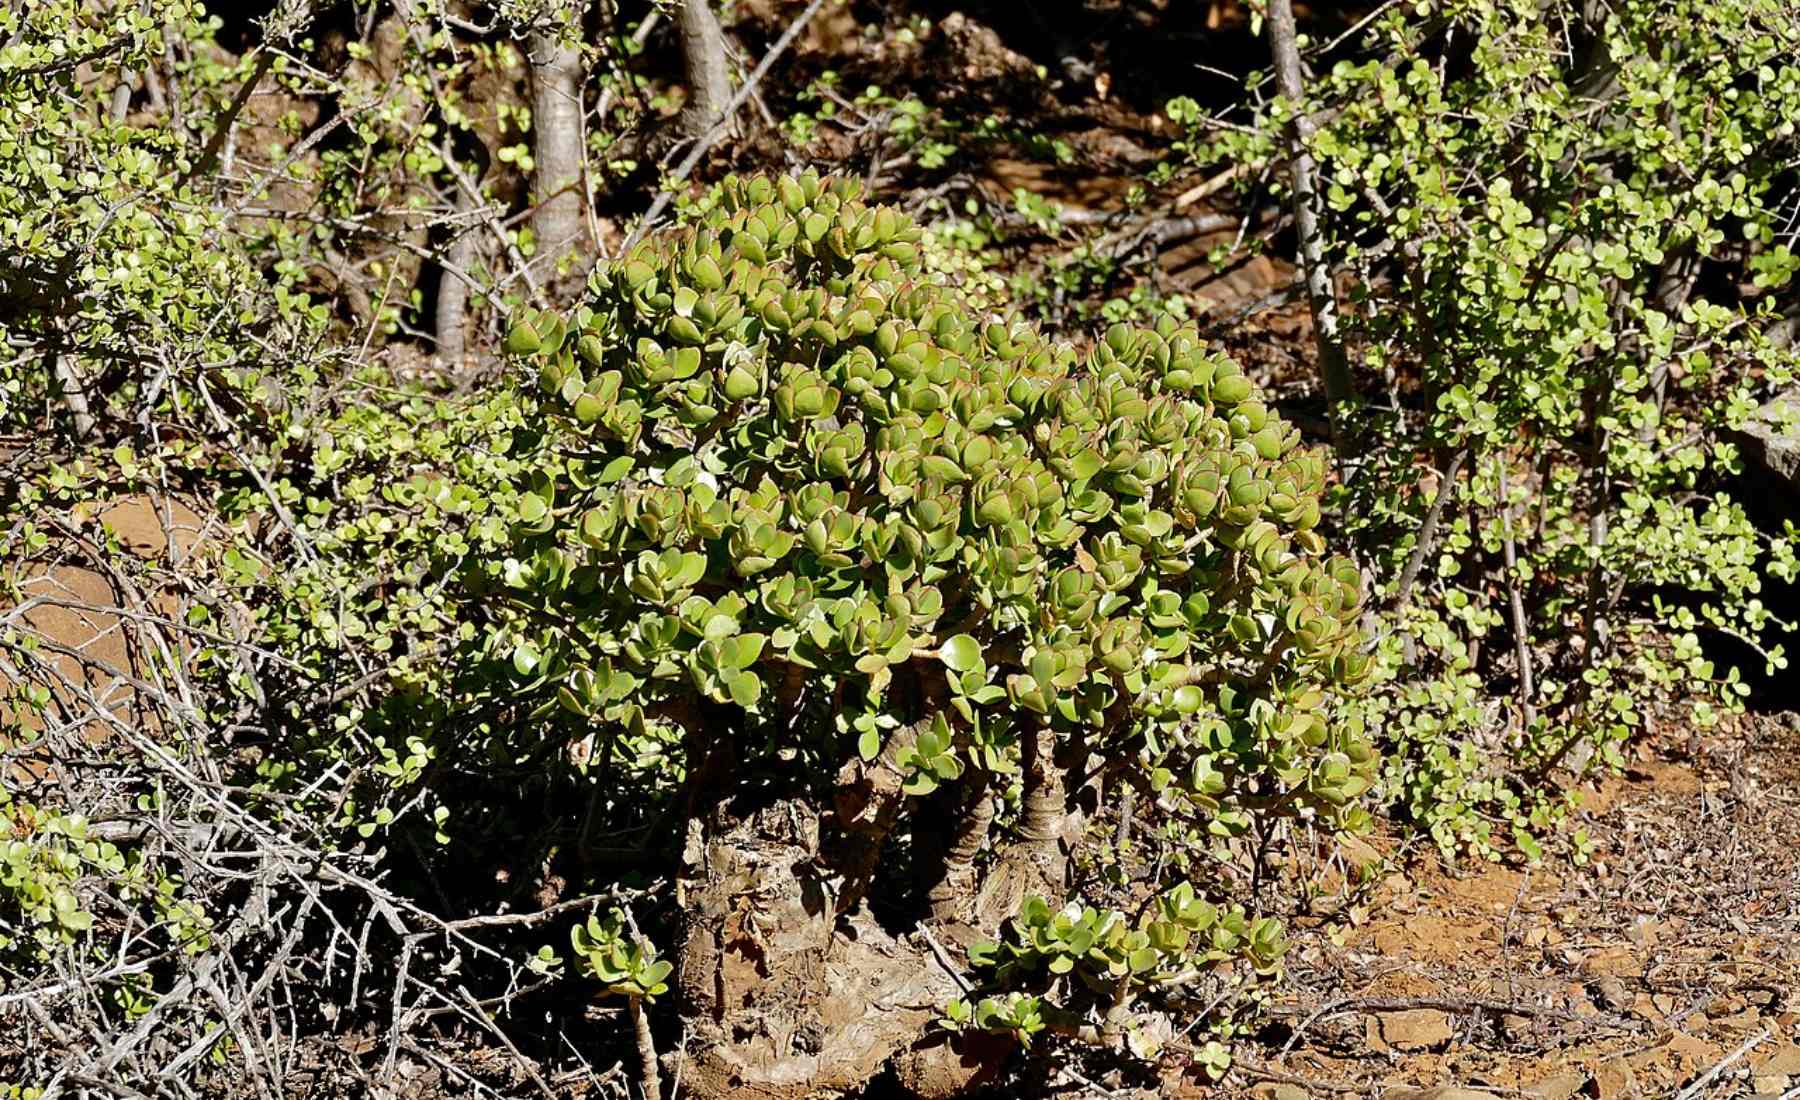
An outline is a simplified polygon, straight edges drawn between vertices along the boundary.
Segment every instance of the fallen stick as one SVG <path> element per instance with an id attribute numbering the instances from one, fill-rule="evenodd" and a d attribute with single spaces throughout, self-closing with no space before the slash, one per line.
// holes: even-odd
<path id="1" fill-rule="evenodd" d="M 1173 207 L 1178 210 L 1210 196 L 1225 188 L 1248 171 L 1260 170 L 1265 162 L 1260 160 L 1241 162 L 1217 174 L 1185 191 L 1174 200 Z"/>
<path id="2" fill-rule="evenodd" d="M 1676 1100 L 1691 1100 L 1698 1095 L 1727 1069 L 1740 1060 L 1772 1033 L 1770 1028 L 1766 1028 L 1745 1042 L 1684 1089 L 1677 1095 Z"/>

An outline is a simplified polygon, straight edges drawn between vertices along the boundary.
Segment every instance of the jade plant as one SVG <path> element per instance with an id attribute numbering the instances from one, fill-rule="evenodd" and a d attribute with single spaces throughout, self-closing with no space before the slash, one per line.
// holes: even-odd
<path id="1" fill-rule="evenodd" d="M 1148 1054 L 1158 1045 L 1149 1036 L 1127 1035 L 1133 1003 L 1140 996 L 1195 983 L 1213 966 L 1244 957 L 1264 972 L 1275 969 L 1286 946 L 1279 922 L 1271 918 L 1249 919 L 1240 905 L 1222 909 L 1196 896 L 1191 885 L 1183 882 L 1157 896 L 1135 921 L 1116 909 L 1101 910 L 1074 902 L 1055 912 L 1041 896 L 1028 896 L 1003 940 L 978 942 L 969 949 L 970 961 L 991 974 L 996 988 L 1011 988 L 1005 994 L 951 1000 L 939 1025 L 954 1030 L 971 1027 L 1010 1034 L 1027 1046 L 1037 1032 L 1049 1030 L 1101 1041 L 1130 1037 L 1134 1048 Z M 1069 1011 L 1072 992 L 1093 1003 L 1100 1018 L 1096 1025 Z M 1062 996 L 1052 999 L 1050 992 L 1061 986 Z"/>
<path id="2" fill-rule="evenodd" d="M 1366 675 L 1357 569 L 1327 555 L 1318 530 L 1324 463 L 1259 399 L 1241 368 L 1181 326 L 1113 327 L 1084 355 L 1015 317 L 981 315 L 920 265 L 920 230 L 902 212 L 863 203 L 852 180 L 732 178 L 697 222 L 653 237 L 595 273 L 577 308 L 518 315 L 505 345 L 542 389 L 541 425 L 502 505 L 512 533 L 507 551 L 463 567 L 484 614 L 477 658 L 540 718 L 660 760 L 685 790 L 684 921 L 679 980 L 697 1002 L 720 987 L 696 968 L 720 965 L 717 945 L 754 932 L 766 953 L 784 921 L 859 920 L 870 897 L 909 899 L 918 919 L 995 931 L 1016 912 L 1025 931 L 1070 899 L 1069 867 L 1096 799 L 1127 791 L 1219 838 L 1244 833 L 1259 814 L 1357 825 L 1375 762 L 1361 729 L 1338 718 L 1337 701 Z M 1279 954 L 1279 930 L 1200 899 L 1186 883 L 1155 882 L 1164 915 L 1140 924 L 1094 915 L 1085 950 L 1045 956 L 1047 972 L 1160 980 L 1225 956 L 1267 969 Z M 799 1004 L 777 979 L 718 1008 L 695 1047 L 741 1080 L 784 1073 L 747 1038 Z M 771 864 L 769 834 L 748 838 L 749 789 L 785 797 L 801 859 Z M 974 957 L 999 964 L 998 988 L 1044 961 L 1036 946 Z M 902 1012 L 893 1045 L 931 1021 Z M 753 875 L 722 868 L 736 858 L 765 864 Z M 1057 1012 L 1089 1011 L 1071 990 Z"/>
<path id="3" fill-rule="evenodd" d="M 595 914 L 571 930 L 571 947 L 583 973 L 600 983 L 608 993 L 630 997 L 650 999 L 668 991 L 666 980 L 672 969 L 671 963 L 657 958 L 653 947 L 627 934 L 624 913 L 615 909 L 604 919 Z"/>

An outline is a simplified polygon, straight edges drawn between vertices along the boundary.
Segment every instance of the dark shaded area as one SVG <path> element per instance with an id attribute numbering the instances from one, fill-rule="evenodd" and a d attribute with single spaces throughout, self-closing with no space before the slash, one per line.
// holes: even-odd
<path id="1" fill-rule="evenodd" d="M 1763 639 L 1771 654 L 1778 646 L 1789 661 L 1786 669 L 1770 669 L 1764 656 L 1741 638 L 1703 625 L 1698 631 L 1704 653 L 1721 668 L 1735 667 L 1750 691 L 1745 703 L 1753 712 L 1766 713 L 1794 710 L 1800 701 L 1800 605 L 1800 582 L 1785 581 L 1763 572 L 1760 598 L 1777 620 L 1790 624 L 1786 630 L 1771 628 Z M 1742 506 L 1758 530 L 1779 537 L 1788 523 L 1800 523 L 1800 488 L 1748 463 L 1746 471 L 1719 488 Z M 1694 608 L 1704 601 L 1706 593 L 1663 590 L 1654 594 L 1664 602 Z"/>

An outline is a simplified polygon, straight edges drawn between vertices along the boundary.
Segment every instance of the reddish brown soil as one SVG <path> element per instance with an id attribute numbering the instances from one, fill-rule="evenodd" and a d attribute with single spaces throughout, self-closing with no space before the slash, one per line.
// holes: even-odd
<path id="1" fill-rule="evenodd" d="M 1212 1094 L 1256 1093 L 1398 1095 L 1390 1090 L 1455 1085 L 1508 1096 L 1616 1098 L 1782 1096 L 1800 1084 L 1800 732 L 1791 716 L 1750 716 L 1733 735 L 1706 742 L 1695 760 L 1655 741 L 1640 747 L 1625 774 L 1591 787 L 1579 821 L 1599 841 L 1591 866 L 1449 868 L 1433 854 L 1406 855 L 1390 840 L 1373 846 L 1401 863 L 1370 896 L 1296 934 L 1291 988 L 1275 1011 L 1281 1020 Z M 1699 1080 L 1759 1036 L 1755 1043 L 1696 1089 Z"/>

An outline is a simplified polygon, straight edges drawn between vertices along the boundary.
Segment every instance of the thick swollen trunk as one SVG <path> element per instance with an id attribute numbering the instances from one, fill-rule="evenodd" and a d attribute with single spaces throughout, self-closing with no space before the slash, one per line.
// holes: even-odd
<path id="1" fill-rule="evenodd" d="M 933 920 L 940 923 L 963 922 L 974 924 L 984 923 L 971 911 L 971 900 L 979 895 L 981 875 L 977 860 L 987 847 L 994 815 L 993 796 L 989 790 L 985 773 L 969 779 L 973 791 L 966 796 L 950 832 L 943 854 L 941 876 L 929 887 L 928 898 Z"/>
<path id="2" fill-rule="evenodd" d="M 981 877 L 979 886 L 964 907 L 964 922 L 990 935 L 1006 919 L 1016 914 L 1024 898 L 1034 894 L 1045 898 L 1053 907 L 1062 905 L 1068 891 L 1069 856 L 1085 824 L 1085 816 L 1073 808 L 1068 777 L 1079 768 L 1080 760 L 1058 760 L 1057 738 L 1047 727 L 1027 727 L 1022 737 L 1023 790 L 1020 816 L 1015 829 L 1015 839 L 999 853 Z"/>
<path id="3" fill-rule="evenodd" d="M 690 97 L 681 119 L 683 131 L 690 138 L 699 140 L 723 115 L 733 95 L 724 34 L 709 0 L 682 0 L 677 11 L 681 34 L 684 64 Z"/>
<path id="4" fill-rule="evenodd" d="M 1007 1051 L 978 1037 L 953 1041 L 931 1026 L 944 1002 L 964 992 L 950 967 L 961 964 L 929 932 L 884 925 L 862 899 L 880 870 L 882 847 L 909 807 L 895 758 L 924 725 L 895 733 L 880 759 L 843 768 L 828 813 L 804 797 L 715 796 L 738 776 L 726 744 L 707 754 L 698 781 L 716 797 L 692 799 L 677 899 L 684 913 L 684 934 L 678 950 L 678 988 L 684 1014 L 691 1023 L 679 1072 L 684 1094 L 699 1097 L 800 1098 L 857 1091 L 891 1063 L 900 1083 L 919 1097 L 952 1098 L 993 1075 Z"/>
<path id="5" fill-rule="evenodd" d="M 1041 881 L 1041 892 L 1053 901 L 1059 901 L 1065 891 L 1072 820 L 1066 770 L 1056 759 L 1054 734 L 1045 726 L 1026 731 L 1022 745 L 1024 760 L 1024 788 L 1017 840 L 1008 856 L 1010 861 L 1026 863 Z"/>
<path id="6" fill-rule="evenodd" d="M 585 199 L 582 96 L 583 76 L 581 53 L 577 45 L 565 44 L 552 34 L 534 34 L 528 40 L 531 76 L 533 151 L 534 162 L 531 227 L 536 241 L 536 261 L 553 274 L 561 262 L 573 252 L 577 264 L 590 250 Z"/>
<path id="7" fill-rule="evenodd" d="M 689 824 L 689 862 L 678 888 L 686 924 L 679 952 L 679 995 L 691 1028 L 679 1074 L 684 1094 L 703 1099 L 744 1096 L 798 1099 L 857 1091 L 897 1055 L 907 1055 L 927 1039 L 939 1007 L 962 990 L 922 937 L 885 929 L 862 904 L 840 913 L 841 892 L 850 885 L 825 854 L 829 844 L 816 807 L 803 800 L 779 800 L 748 808 L 729 804 Z"/>
<path id="8" fill-rule="evenodd" d="M 1060 895 L 1069 864 L 1069 780 L 1057 761 L 1057 738 L 1045 727 L 1039 726 L 1024 735 L 1024 798 L 1019 816 L 1019 842 L 1012 847 L 1016 854 L 1034 864 L 1045 882 Z"/>

